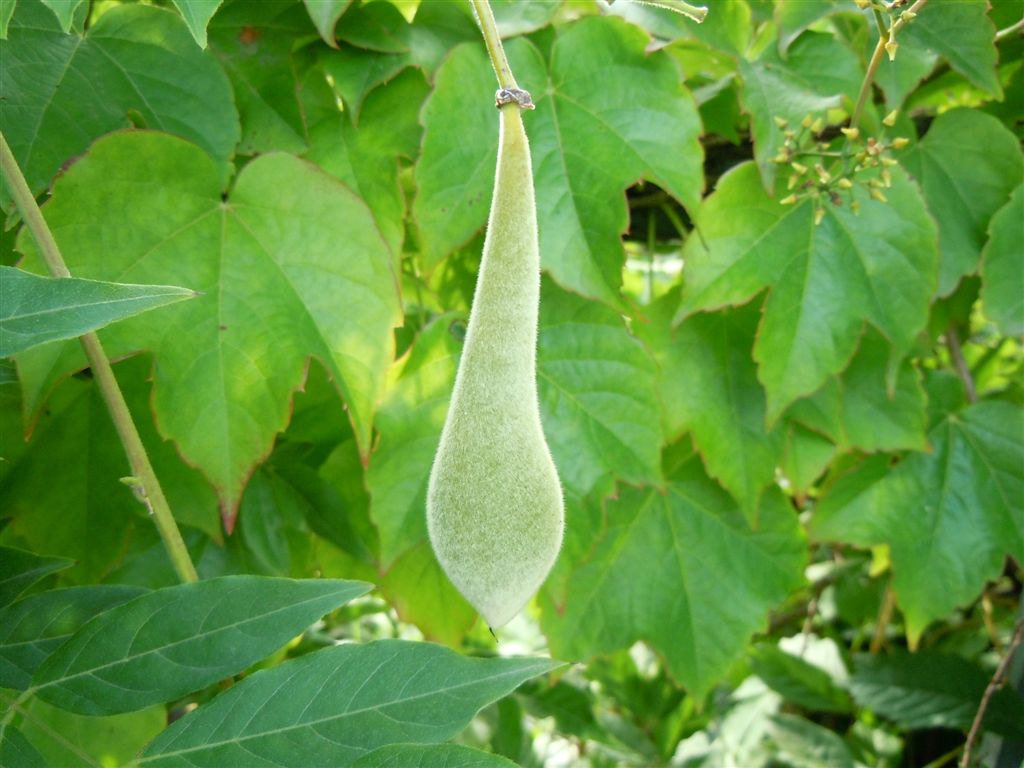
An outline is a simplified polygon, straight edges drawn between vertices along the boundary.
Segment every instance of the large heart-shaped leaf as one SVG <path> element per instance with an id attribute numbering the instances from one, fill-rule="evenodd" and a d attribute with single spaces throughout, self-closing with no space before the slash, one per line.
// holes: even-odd
<path id="1" fill-rule="evenodd" d="M 391 743 L 434 743 L 448 740 L 466 726 L 481 707 L 505 695 L 529 679 L 558 667 L 560 663 L 541 658 L 470 659 L 429 643 L 385 640 L 363 645 L 344 645 L 313 653 L 254 675 L 170 727 L 149 746 L 138 763 L 143 766 L 216 766 L 240 764 L 303 768 L 320 765 L 347 766 L 369 751 Z"/>
<path id="2" fill-rule="evenodd" d="M 195 142 L 220 162 L 220 173 L 226 178 L 227 164 L 239 139 L 239 125 L 228 80 L 212 56 L 200 50 L 180 17 L 173 12 L 141 4 L 116 5 L 108 10 L 84 36 L 65 35 L 51 12 L 36 0 L 20 0 L 10 27 L 8 40 L 0 45 L 5 75 L 0 80 L 0 106 L 4 133 L 34 193 L 43 190 L 60 167 L 104 133 L 140 122 L 151 129 L 166 130 Z"/>
<path id="3" fill-rule="evenodd" d="M 585 19 L 561 29 L 546 58 L 526 40 L 512 41 L 507 51 L 521 85 L 532 93 L 537 109 L 524 116 L 531 143 L 543 266 L 565 287 L 619 306 L 623 252 L 619 237 L 629 223 L 623 190 L 640 178 L 649 178 L 693 210 L 702 188 L 699 118 L 692 97 L 681 87 L 675 66 L 663 53 L 646 54 L 647 39 L 642 31 L 613 17 Z M 426 260 L 434 264 L 471 238 L 486 220 L 495 166 L 497 119 L 493 106 L 494 80 L 481 46 L 467 45 L 454 50 L 437 73 L 435 90 L 423 110 L 424 144 L 417 170 L 418 194 L 413 208 Z"/>
<path id="4" fill-rule="evenodd" d="M 704 473 L 699 460 L 693 456 L 670 473 L 667 494 L 626 488 L 617 502 L 607 504 L 607 531 L 598 541 L 591 557 L 575 566 L 562 605 L 545 598 L 542 626 L 556 656 L 580 659 L 629 646 L 637 640 L 647 640 L 665 658 L 670 674 L 700 698 L 742 653 L 751 634 L 764 626 L 767 611 L 801 583 L 806 547 L 792 509 L 777 490 L 764 494 L 759 512 L 759 527 L 753 530 L 733 501 Z M 722 584 L 730 584 L 728 599 L 722 599 Z"/>
<path id="5" fill-rule="evenodd" d="M 685 248 L 684 292 L 677 320 L 698 311 L 743 303 L 766 287 L 770 289 L 753 354 L 759 365 L 758 375 L 767 392 L 767 420 L 772 423 L 792 401 L 817 389 L 831 376 L 843 370 L 854 352 L 865 322 L 873 324 L 891 344 L 895 360 L 905 355 L 926 323 L 938 262 L 935 226 L 914 186 L 901 174 L 893 174 L 892 188 L 885 191 L 891 203 L 876 202 L 859 187 L 853 192 L 861 207 L 859 212 L 826 204 L 824 219 L 817 225 L 812 204 L 808 199 L 791 206 L 782 206 L 763 191 L 754 165 L 749 163 L 733 169 L 703 205 L 698 222 L 703 238 L 690 238 Z"/>
<path id="6" fill-rule="evenodd" d="M 887 544 L 891 547 L 894 584 L 911 642 L 915 643 L 929 622 L 972 600 L 987 580 L 998 577 L 1006 556 L 1024 557 L 1024 481 L 1024 414 L 1019 407 L 1003 401 L 981 402 L 943 419 L 928 435 L 932 453 L 910 453 L 895 470 L 886 473 L 886 464 L 872 462 L 837 482 L 817 507 L 811 529 L 817 539 L 845 541 L 865 546 Z"/>
<path id="7" fill-rule="evenodd" d="M 938 291 L 941 296 L 951 293 L 962 276 L 976 272 L 991 217 L 1006 204 L 1012 192 L 1024 179 L 1024 163 L 1018 138 L 997 119 L 978 110 L 958 109 L 944 113 L 935 120 L 922 140 L 907 150 L 900 160 L 921 187 L 928 207 L 938 224 L 941 260 Z"/>
<path id="8" fill-rule="evenodd" d="M 391 328 L 399 321 L 398 300 L 390 253 L 364 203 L 332 178 L 296 158 L 281 154 L 264 155 L 243 168 L 228 200 L 221 199 L 215 164 L 196 147 L 167 135 L 139 131 L 104 138 L 60 180 L 45 211 L 75 275 L 120 281 L 178 283 L 203 291 L 203 297 L 165 310 L 157 317 L 140 316 L 100 332 L 111 356 L 148 348 L 156 354 L 154 406 L 160 428 L 214 484 L 221 497 L 226 525 L 230 531 L 241 490 L 254 464 L 269 452 L 275 434 L 288 424 L 291 394 L 303 381 L 305 363 L 311 354 L 320 358 L 344 396 L 361 450 L 368 451 L 373 413 L 393 347 Z M 18 357 L 29 413 L 36 412 L 49 388 L 62 376 L 83 365 L 81 353 L 65 344 L 51 344 Z M 111 209 L 124 212 L 115 220 L 105 214 Z M 21 238 L 21 248 L 30 252 L 28 237 Z"/>

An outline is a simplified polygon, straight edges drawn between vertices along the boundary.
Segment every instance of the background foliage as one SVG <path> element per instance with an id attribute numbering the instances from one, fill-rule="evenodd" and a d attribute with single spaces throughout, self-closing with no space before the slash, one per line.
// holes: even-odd
<path id="1" fill-rule="evenodd" d="M 2 367 L 0 371 L 0 686 L 7 705 L 0 730 L 3 765 L 101 765 L 610 766 L 937 766 L 957 760 L 985 689 L 1018 621 L 1024 557 L 1024 69 L 1021 0 L 932 0 L 899 32 L 896 60 L 882 60 L 856 136 L 847 131 L 879 33 L 873 11 L 848 0 L 721 0 L 701 26 L 662 9 L 620 2 L 493 2 L 515 73 L 538 107 L 525 115 L 533 155 L 543 267 L 538 372 L 544 426 L 566 491 L 568 523 L 563 553 L 534 606 L 494 640 L 440 571 L 425 538 L 425 486 L 450 395 L 488 212 L 497 141 L 493 75 L 467 3 L 439 0 L 172 0 L 0 0 L 2 129 L 78 282 L 60 286 L 10 270 L 46 271 L 4 188 Z M 73 335 L 125 318 L 100 333 L 203 581 L 179 586 L 154 528 L 127 485 L 123 451 Z M 1019 764 L 1024 742 L 1021 658 L 990 704 L 975 757 L 998 767 Z M 61 320 L 39 333 L 36 313 Z"/>

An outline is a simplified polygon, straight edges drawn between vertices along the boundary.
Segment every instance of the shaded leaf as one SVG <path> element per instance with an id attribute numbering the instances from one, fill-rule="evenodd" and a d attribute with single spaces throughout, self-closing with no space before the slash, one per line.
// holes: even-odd
<path id="1" fill-rule="evenodd" d="M 580 659 L 626 647 L 643 638 L 664 658 L 669 672 L 696 697 L 703 696 L 744 650 L 751 634 L 764 626 L 767 611 L 801 583 L 805 548 L 794 513 L 778 491 L 765 493 L 759 513 L 760 527 L 753 531 L 735 504 L 704 472 L 694 456 L 670 473 L 667 494 L 625 488 L 617 501 L 606 504 L 608 527 L 589 559 L 577 564 L 568 584 L 564 605 L 543 600 L 542 627 L 556 655 Z M 721 600 L 720 589 L 725 582 L 731 585 L 728 600 Z"/>
<path id="2" fill-rule="evenodd" d="M 542 422 L 563 485 L 581 495 L 589 492 L 606 473 L 633 484 L 661 483 L 660 450 L 662 442 L 660 415 L 655 392 L 655 365 L 639 342 L 630 336 L 621 317 L 606 307 L 565 291 L 546 281 L 542 284 L 538 358 L 538 384 Z"/>
<path id="3" fill-rule="evenodd" d="M 354 47 L 386 53 L 401 53 L 409 51 L 410 32 L 408 24 L 396 6 L 390 3 L 370 3 L 357 5 L 345 14 L 343 23 L 335 31 L 336 37 Z"/>
<path id="4" fill-rule="evenodd" d="M 526 680 L 561 666 L 556 662 L 538 658 L 470 659 L 429 643 L 385 640 L 362 645 L 342 645 L 307 655 L 253 675 L 212 701 L 171 726 L 149 746 L 138 763 L 147 766 L 183 766 L 251 764 L 254 758 L 268 766 L 350 765 L 367 752 L 393 742 L 432 743 L 448 740 L 466 726 L 480 708 L 512 691 Z"/>
<path id="5" fill-rule="evenodd" d="M 338 48 L 334 33 L 337 22 L 351 4 L 352 0 L 303 0 L 310 17 L 323 40 L 332 47 Z"/>
<path id="6" fill-rule="evenodd" d="M 0 726 L 0 763 L 8 768 L 48 768 L 44 759 L 16 728 L 9 725 Z"/>
<path id="7" fill-rule="evenodd" d="M 828 673 L 801 658 L 770 645 L 763 645 L 755 651 L 752 660 L 752 671 L 771 688 L 784 697 L 787 702 L 811 711 L 847 713 L 852 711 L 852 703 L 847 692 L 834 683 Z"/>
<path id="8" fill-rule="evenodd" d="M 17 0 L 0 0 L 0 40 L 6 40 L 8 35 L 8 30 L 10 21 L 15 11 Z"/>
<path id="9" fill-rule="evenodd" d="M 48 655 L 61 645 L 84 623 L 101 613 L 145 593 L 146 589 L 124 585 L 91 585 L 64 589 L 51 590 L 29 596 L 0 611 L 0 687 L 24 690 L 28 688 L 35 671 Z"/>
<path id="10" fill-rule="evenodd" d="M 60 25 L 61 29 L 65 34 L 70 32 L 77 12 L 86 0 L 41 0 L 53 13 L 57 18 Z"/>
<path id="11" fill-rule="evenodd" d="M 916 368 L 907 360 L 898 367 L 893 390 L 889 391 L 888 377 L 891 351 L 886 340 L 870 326 L 860 340 L 860 346 L 845 371 L 830 380 L 812 396 L 793 404 L 788 413 L 789 417 L 823 434 L 843 450 L 858 449 L 868 452 L 905 449 L 925 450 L 927 446 L 926 435 L 926 397 Z"/>
<path id="12" fill-rule="evenodd" d="M 977 110 L 957 109 L 944 113 L 935 119 L 924 138 L 906 151 L 899 159 L 921 187 L 929 210 L 938 224 L 941 260 L 938 293 L 943 296 L 950 294 L 961 278 L 976 271 L 991 217 L 1007 203 L 1013 190 L 1024 180 L 1024 168 L 1019 141 L 998 119 Z"/>
<path id="13" fill-rule="evenodd" d="M 220 6 L 223 0 L 172 0 L 174 4 L 184 19 L 193 37 L 200 48 L 205 48 L 207 44 L 207 25 Z"/>
<path id="14" fill-rule="evenodd" d="M 171 11 L 140 4 L 116 5 L 103 14 L 84 37 L 64 35 L 51 13 L 36 0 L 20 0 L 3 48 L 4 76 L 0 85 L 5 136 L 34 194 L 42 191 L 65 162 L 86 150 L 95 137 L 132 124 L 127 115 L 134 113 L 147 127 L 172 132 L 197 144 L 218 162 L 218 180 L 224 179 L 239 136 L 239 126 L 228 81 L 212 56 L 198 49 L 180 17 Z"/>
<path id="15" fill-rule="evenodd" d="M 774 18 L 779 27 L 778 42 L 780 51 L 785 54 L 790 45 L 811 25 L 822 18 L 835 13 L 845 11 L 856 11 L 856 6 L 849 0 L 801 0 L 800 2 L 778 3 L 774 4 Z"/>
<path id="16" fill-rule="evenodd" d="M 828 109 L 841 106 L 844 97 L 855 100 L 863 74 L 855 55 L 832 35 L 809 33 L 803 35 L 791 46 L 784 60 L 775 47 L 768 47 L 757 61 L 740 60 L 740 73 L 743 85 L 739 95 L 744 108 L 751 117 L 751 126 L 755 149 L 755 157 L 765 188 L 770 191 L 774 188 L 778 166 L 772 160 L 782 147 L 784 139 L 783 130 L 776 121 L 776 117 L 784 118 L 792 126 L 798 126 L 806 114 L 823 115 Z"/>
<path id="17" fill-rule="evenodd" d="M 793 768 L 855 768 L 858 764 L 841 736 L 829 729 L 800 717 L 782 714 L 770 715 L 769 737 L 775 749 L 775 757 L 784 764 Z"/>
<path id="18" fill-rule="evenodd" d="M 982 298 L 985 314 L 992 319 L 1006 336 L 1019 336 L 1024 334 L 1024 232 L 1024 183 L 1013 192 L 1009 202 L 992 216 L 988 231 L 989 239 L 982 254 L 981 274 L 982 278 Z"/>
<path id="19" fill-rule="evenodd" d="M 353 764 L 353 768 L 437 768 L 442 765 L 446 768 L 515 768 L 516 764 L 504 757 L 457 744 L 418 745 L 412 744 L 392 744 L 374 750 L 360 758 Z"/>
<path id="20" fill-rule="evenodd" d="M 990 676 L 973 663 L 960 656 L 932 650 L 912 654 L 897 652 L 887 656 L 862 654 L 856 657 L 854 673 L 850 681 L 850 690 L 858 704 L 909 729 L 938 728 L 966 729 L 971 726 Z M 1010 687 L 996 691 L 989 705 L 984 722 L 985 729 L 1010 737 L 1024 738 L 1024 698 Z"/>
<path id="21" fill-rule="evenodd" d="M 890 343 L 895 361 L 905 356 L 926 324 L 937 266 L 935 226 L 913 185 L 901 174 L 894 175 L 888 203 L 873 201 L 859 185 L 854 192 L 861 211 L 827 205 L 820 225 L 814 223 L 813 204 L 808 199 L 786 207 L 766 196 L 753 163 L 736 167 L 720 180 L 717 191 L 705 201 L 697 221 L 704 238 L 689 238 L 685 248 L 684 292 L 677 321 L 697 311 L 744 303 L 765 287 L 770 287 L 754 348 L 759 377 L 767 393 L 767 419 L 771 424 L 792 401 L 818 389 L 828 378 L 848 366 L 866 321 L 876 327 Z"/>
<path id="22" fill-rule="evenodd" d="M 870 462 L 835 485 L 817 506 L 810 529 L 817 539 L 846 541 L 864 546 L 890 545 L 895 590 L 906 621 L 909 640 L 914 644 L 930 621 L 946 616 L 956 607 L 974 599 L 986 581 L 998 577 L 1006 556 L 1024 557 L 1024 441 L 1024 411 L 1008 402 L 980 402 L 945 418 L 927 436 L 933 452 L 909 454 L 894 470 L 886 472 L 886 461 Z"/>
<path id="23" fill-rule="evenodd" d="M 102 614 L 86 624 L 40 666 L 33 680 L 33 688 L 41 699 L 75 713 L 93 715 L 112 715 L 171 700 L 238 672 L 271 653 L 325 613 L 370 590 L 371 584 L 338 580 L 292 580 L 250 576 L 230 576 L 155 590 Z"/>
<path id="24" fill-rule="evenodd" d="M 392 353 L 392 326 L 398 322 L 398 298 L 388 250 L 363 202 L 332 178 L 298 159 L 280 154 L 264 155 L 244 167 L 227 202 L 221 199 L 214 166 L 196 147 L 160 133 L 134 132 L 102 138 L 58 183 L 45 212 L 60 241 L 76 247 L 66 249 L 70 270 L 85 277 L 137 282 L 183 282 L 203 291 L 203 297 L 168 309 L 150 321 L 145 314 L 100 332 L 109 355 L 118 357 L 146 347 L 156 356 L 154 407 L 161 430 L 176 441 L 185 459 L 201 468 L 218 490 L 229 532 L 243 485 L 256 462 L 269 452 L 275 434 L 286 427 L 292 393 L 302 382 L 308 357 L 318 357 L 345 398 L 362 453 L 368 451 L 373 412 Z M 45 392 L 62 376 L 85 364 L 79 350 L 53 343 L 18 357 L 28 413 L 37 412 Z M 112 207 L 132 213 L 114 221 L 103 213 Z"/>
<path id="25" fill-rule="evenodd" d="M 652 180 L 692 210 L 698 202 L 702 184 L 698 115 L 691 97 L 681 88 L 675 67 L 664 53 L 645 54 L 646 37 L 640 30 L 612 17 L 588 18 L 560 28 L 546 61 L 535 47 L 520 38 L 507 46 L 511 65 L 523 87 L 531 92 L 538 109 L 523 115 L 531 142 L 542 264 L 562 286 L 618 306 L 623 254 L 619 236 L 629 222 L 622 190 L 641 177 Z M 432 266 L 470 239 L 485 223 L 494 175 L 497 132 L 493 103 L 494 80 L 481 46 L 469 45 L 455 49 L 437 72 L 435 89 L 423 110 L 424 144 L 416 175 L 419 190 L 413 207 L 425 260 Z M 587 136 L 585 153 L 578 141 Z"/>
<path id="26" fill-rule="evenodd" d="M 151 285 L 132 285 L 68 278 L 50 278 L 25 272 L 12 267 L 0 266 L 0 357 L 7 357 L 47 342 L 73 338 L 111 323 L 163 305 L 195 297 L 195 293 L 185 288 Z"/>
<path id="27" fill-rule="evenodd" d="M 315 52 L 308 46 L 298 44 L 316 35 L 316 31 L 304 6 L 290 0 L 244 0 L 226 4 L 211 21 L 208 29 L 210 53 L 219 61 L 230 81 L 242 126 L 238 150 L 242 154 L 255 154 L 277 150 L 301 154 L 307 147 L 307 126 L 301 102 L 302 83 L 307 70 L 315 61 Z"/>
<path id="28" fill-rule="evenodd" d="M 142 748 L 166 727 L 167 713 L 163 706 L 151 707 L 140 711 L 107 717 L 92 717 L 74 714 L 49 705 L 33 697 L 22 709 L 24 717 L 19 727 L 38 750 L 49 767 L 108 765 L 120 766 L 128 764 Z"/>
<path id="29" fill-rule="evenodd" d="M 746 515 L 752 518 L 763 490 L 772 482 L 783 452 L 783 430 L 779 427 L 765 430 L 765 392 L 758 381 L 751 352 L 760 311 L 759 302 L 754 301 L 739 309 L 691 316 L 676 329 L 674 338 L 650 345 L 661 351 L 661 393 L 680 427 L 689 430 L 711 476 L 717 479 L 738 500 Z M 678 293 L 674 291 L 658 302 L 658 317 L 651 319 L 669 333 L 674 302 L 678 302 Z M 643 340 L 650 338 L 642 325 L 636 324 L 637 331 Z"/>
<path id="30" fill-rule="evenodd" d="M 62 558 L 42 556 L 19 549 L 3 546 L 0 550 L 0 607 L 8 606 L 16 600 L 20 594 L 48 574 L 65 569 L 73 565 L 72 561 Z"/>
<path id="31" fill-rule="evenodd" d="M 922 9 L 916 18 L 901 31 L 901 36 L 943 56 L 954 70 L 964 75 L 974 84 L 998 99 L 1002 98 L 1003 93 L 996 71 L 998 52 L 995 45 L 995 26 L 987 15 L 989 5 L 988 0 L 960 0 L 953 2 L 932 4 Z"/>

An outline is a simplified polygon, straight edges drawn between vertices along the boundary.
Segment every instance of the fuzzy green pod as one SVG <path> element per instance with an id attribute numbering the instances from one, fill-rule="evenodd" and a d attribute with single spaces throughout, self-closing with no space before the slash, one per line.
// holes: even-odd
<path id="1" fill-rule="evenodd" d="M 559 478 L 541 427 L 536 380 L 536 357 L 540 287 L 540 270 L 535 201 L 529 147 L 519 106 L 512 104 L 501 108 L 497 171 L 481 266 L 451 403 L 430 477 L 427 498 L 428 531 L 435 554 L 450 580 L 494 629 L 505 624 L 529 601 L 548 575 L 561 546 L 564 526 L 564 506 Z"/>

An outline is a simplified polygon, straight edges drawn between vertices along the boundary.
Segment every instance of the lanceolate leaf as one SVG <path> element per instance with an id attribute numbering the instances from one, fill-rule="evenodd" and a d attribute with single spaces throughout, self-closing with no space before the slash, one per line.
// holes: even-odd
<path id="1" fill-rule="evenodd" d="M 698 221 L 703 238 L 689 237 L 685 250 L 684 292 L 677 320 L 698 311 L 743 303 L 765 287 L 770 288 L 754 349 L 759 378 L 767 391 L 767 419 L 771 424 L 792 401 L 819 388 L 830 377 L 846 368 L 866 321 L 875 326 L 892 345 L 893 360 L 905 356 L 926 321 L 937 268 L 936 229 L 913 185 L 901 174 L 894 175 L 888 203 L 875 202 L 857 187 L 855 194 L 862 208 L 858 213 L 826 203 L 824 219 L 816 226 L 811 201 L 784 207 L 764 194 L 753 163 L 732 169 L 704 204 Z"/>
<path id="2" fill-rule="evenodd" d="M 140 709 L 148 705 L 171 700 L 236 673 L 273 652 L 323 614 L 368 591 L 372 586 L 361 582 L 334 580 L 294 580 L 249 576 L 229 576 L 157 590 L 107 612 L 87 623 L 43 663 L 34 677 L 33 687 L 40 698 L 69 711 L 92 715 L 108 715 Z"/>
<path id="3" fill-rule="evenodd" d="M 646 36 L 639 30 L 613 17 L 585 19 L 561 29 L 546 62 L 536 48 L 522 40 L 509 44 L 510 62 L 522 87 L 530 91 L 538 108 L 524 117 L 531 144 L 543 267 L 564 287 L 618 306 L 623 254 L 619 236 L 629 223 L 623 190 L 640 177 L 651 179 L 693 210 L 702 187 L 699 121 L 692 98 L 678 85 L 678 73 L 664 54 L 645 54 Z M 494 80 L 481 47 L 472 45 L 455 49 L 437 74 L 436 87 L 422 114 L 425 127 L 423 150 L 417 169 L 418 192 L 414 212 L 426 261 L 435 264 L 472 236 L 485 223 L 495 167 L 497 120 L 493 107 Z"/>
<path id="4" fill-rule="evenodd" d="M 362 452 L 368 451 L 372 417 L 392 348 L 391 328 L 398 321 L 398 298 L 388 250 L 363 202 L 329 176 L 295 158 L 277 153 L 260 157 L 242 170 L 228 201 L 221 200 L 215 165 L 194 146 L 162 134 L 138 132 L 105 137 L 59 181 L 45 212 L 75 275 L 134 282 L 181 282 L 203 291 L 203 297 L 167 310 L 150 320 L 146 314 L 101 332 L 109 354 L 117 356 L 147 347 L 156 354 L 154 407 L 160 427 L 217 487 L 230 531 L 241 489 L 254 464 L 270 450 L 274 435 L 287 424 L 291 394 L 301 384 L 308 356 L 318 356 L 345 397 Z M 58 379 L 84 364 L 81 353 L 67 345 L 51 344 L 18 359 L 29 414 L 39 409 L 43 395 Z M 103 213 L 112 208 L 126 213 L 115 220 Z"/>
<path id="5" fill-rule="evenodd" d="M 353 768 L 437 768 L 441 765 L 445 768 L 516 768 L 516 764 L 501 756 L 455 744 L 420 745 L 410 744 L 392 744 L 375 750 L 361 757 L 353 764 Z"/>
<path id="6" fill-rule="evenodd" d="M 161 306 L 194 297 L 195 293 L 185 288 L 153 285 L 129 285 L 69 278 L 61 279 L 41 277 L 12 267 L 0 266 L 0 357 L 6 357 L 50 341 L 73 338 L 121 319 Z"/>
<path id="7" fill-rule="evenodd" d="M 254 675 L 170 727 L 149 746 L 138 763 L 143 766 L 217 766 L 241 764 L 301 768 L 317 765 L 347 766 L 371 750 L 392 743 L 435 743 L 447 740 L 464 728 L 481 707 L 507 694 L 527 680 L 561 666 L 558 662 L 537 658 L 470 659 L 432 644 L 385 640 L 363 645 L 342 645 L 308 655 Z"/>
<path id="8" fill-rule="evenodd" d="M 1014 191 L 1009 202 L 992 217 L 989 229 L 989 239 L 982 254 L 982 297 L 985 314 L 997 323 L 1004 334 L 1011 336 L 1024 334 L 1024 183 Z"/>
<path id="9" fill-rule="evenodd" d="M 72 565 L 72 561 L 62 558 L 46 557 L 12 547 L 0 547 L 0 607 L 10 605 L 25 590 L 48 574 L 68 568 Z"/>
<path id="10" fill-rule="evenodd" d="M 47 656 L 64 642 L 84 623 L 100 613 L 146 593 L 144 588 L 122 585 L 91 585 L 64 589 L 51 590 L 29 596 L 0 611 L 0 687 L 23 690 L 29 687 L 34 672 Z"/>
<path id="11" fill-rule="evenodd" d="M 1018 139 L 998 119 L 977 110 L 957 109 L 937 117 L 924 138 L 900 158 L 903 165 L 921 187 L 928 207 L 938 224 L 941 261 L 938 293 L 945 296 L 953 291 L 962 276 L 976 272 L 991 217 L 1007 203 L 1012 192 L 1024 179 L 1024 164 Z"/>
<path id="12" fill-rule="evenodd" d="M 838 482 L 817 506 L 811 529 L 817 539 L 845 541 L 865 546 L 887 543 L 891 548 L 895 590 L 906 620 L 909 639 L 915 644 L 928 623 L 974 598 L 985 582 L 1000 574 L 1006 556 L 1024 557 L 1024 491 L 1024 414 L 1018 406 L 999 401 L 978 403 L 943 420 L 928 434 L 932 453 L 912 453 L 893 471 L 884 474 L 884 465 L 872 464 Z"/>
<path id="13" fill-rule="evenodd" d="M 910 729 L 934 728 L 969 729 L 974 719 L 989 679 L 989 674 L 960 655 L 926 650 L 912 654 L 898 652 L 886 657 L 863 654 L 856 658 L 855 671 L 850 681 L 850 691 L 859 704 Z M 984 724 L 987 730 L 1018 739 L 1024 737 L 1024 698 L 1009 686 L 996 692 L 989 704 Z"/>
<path id="14" fill-rule="evenodd" d="M 591 557 L 577 566 L 569 580 L 564 604 L 556 605 L 545 599 L 542 627 L 556 656 L 580 659 L 626 647 L 638 640 L 647 640 L 664 659 L 672 676 L 699 698 L 713 685 L 742 652 L 751 634 L 763 626 L 767 611 L 801 583 L 806 549 L 793 510 L 777 490 L 765 494 L 759 513 L 759 527 L 753 531 L 733 501 L 704 474 L 699 459 L 692 457 L 670 474 L 667 494 L 625 488 L 618 501 L 607 503 L 608 531 L 598 542 Z M 723 599 L 723 585 L 728 585 L 728 599 Z"/>
<path id="15" fill-rule="evenodd" d="M 0 84 L 4 134 L 34 193 L 43 190 L 65 162 L 86 150 L 92 140 L 110 131 L 131 125 L 129 115 L 149 128 L 170 131 L 196 143 L 220 163 L 219 172 L 224 177 L 240 133 L 228 80 L 213 58 L 199 49 L 178 14 L 138 3 L 112 6 L 83 37 L 63 34 L 53 14 L 36 0 L 20 0 L 3 47 L 4 75 Z"/>

